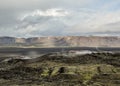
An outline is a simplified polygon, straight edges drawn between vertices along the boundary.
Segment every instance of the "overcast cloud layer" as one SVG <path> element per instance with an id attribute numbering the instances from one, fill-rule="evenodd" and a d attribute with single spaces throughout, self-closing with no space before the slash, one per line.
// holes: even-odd
<path id="1" fill-rule="evenodd" d="M 120 36 L 120 0 L 0 0 L 0 36 L 8 36 L 23 37 L 27 37 L 46 36 L 59 36 L 82 35 L 87 36 L 91 35 L 104 36 Z"/>

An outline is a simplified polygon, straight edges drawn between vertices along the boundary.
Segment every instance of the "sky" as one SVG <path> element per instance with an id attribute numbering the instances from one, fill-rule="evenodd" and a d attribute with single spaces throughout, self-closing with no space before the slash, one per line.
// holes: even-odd
<path id="1" fill-rule="evenodd" d="M 21 37 L 31 37 L 50 36 L 120 36 L 120 0 L 0 0 L 0 36 L 4 36 Z"/>

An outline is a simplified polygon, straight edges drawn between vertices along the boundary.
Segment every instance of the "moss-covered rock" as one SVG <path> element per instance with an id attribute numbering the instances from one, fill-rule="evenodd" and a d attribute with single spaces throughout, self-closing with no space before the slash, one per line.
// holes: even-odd
<path id="1" fill-rule="evenodd" d="M 116 70 L 113 66 L 109 65 L 107 65 L 103 64 L 105 65 L 100 65 L 98 68 L 98 72 L 102 74 L 104 74 L 115 73 L 116 71 Z"/>
<path id="2" fill-rule="evenodd" d="M 47 68 L 42 69 L 41 77 L 42 75 L 42 77 L 46 77 L 50 75 L 50 71 L 49 68 L 45 67 Z"/>
<path id="3" fill-rule="evenodd" d="M 98 53 L 87 55 L 89 54 L 78 56 L 56 56 L 56 54 L 52 53 L 52 54 L 43 56 L 45 57 L 41 57 L 37 58 L 38 60 L 35 59 L 36 62 L 32 62 L 32 61 L 27 62 L 27 59 L 25 62 L 18 59 L 19 60 L 11 60 L 10 62 L 0 63 L 0 69 L 4 69 L 5 70 L 0 70 L 0 86 L 12 86 L 16 85 L 27 86 L 67 86 L 120 86 L 120 69 L 119 62 L 120 58 L 119 54 L 115 55 L 116 54 L 104 54 Z M 114 61 L 114 66 L 112 60 L 112 58 Z"/>

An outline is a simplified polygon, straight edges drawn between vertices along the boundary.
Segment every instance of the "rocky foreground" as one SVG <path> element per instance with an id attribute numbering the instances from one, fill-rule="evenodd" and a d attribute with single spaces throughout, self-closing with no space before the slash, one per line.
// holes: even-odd
<path id="1" fill-rule="evenodd" d="M 2 59 L 0 63 L 0 86 L 120 86 L 120 54 L 116 53 L 117 54 L 109 53 L 95 53 L 83 55 L 78 55 L 63 53 L 50 53 L 37 58 L 31 59 L 13 59 L 15 58 L 9 59 L 11 58 Z"/>

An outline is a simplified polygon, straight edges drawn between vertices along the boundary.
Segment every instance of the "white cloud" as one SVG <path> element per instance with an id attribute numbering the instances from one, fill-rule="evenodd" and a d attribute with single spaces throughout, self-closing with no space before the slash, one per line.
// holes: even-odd
<path id="1" fill-rule="evenodd" d="M 41 35 L 45 36 L 54 35 L 52 36 L 63 35 L 92 35 L 90 34 L 97 35 L 112 35 L 112 33 L 107 33 L 108 30 L 108 32 L 111 31 L 115 33 L 113 34 L 114 36 L 116 31 L 120 32 L 119 26 L 120 28 L 120 16 L 119 18 L 120 13 L 119 11 L 117 12 L 104 12 L 102 13 L 95 11 L 87 9 L 84 9 L 84 8 L 77 11 L 70 10 L 66 9 L 67 10 L 63 9 L 53 8 L 54 9 L 49 9 L 45 11 L 37 10 L 34 11 L 23 15 L 20 21 L 20 24 L 17 25 L 18 33 L 19 34 L 25 34 L 22 36 L 27 36 L 25 37 L 32 36 L 37 36 Z M 117 32 L 116 36 L 118 34 Z"/>
<path id="2" fill-rule="evenodd" d="M 119 26 L 120 28 L 120 11 L 118 10 L 113 11 L 109 11 L 116 5 L 120 2 L 119 0 L 114 1 L 110 0 L 111 1 L 97 0 L 59 0 L 61 1 L 53 0 L 28 0 L 23 1 L 19 0 L 12 0 L 10 1 L 4 0 L 3 3 L 0 3 L 0 7 L 0 11 L 2 15 L 0 17 L 0 35 L 20 36 L 22 37 L 27 36 L 25 37 L 34 36 L 39 36 L 44 35 L 42 36 L 57 35 L 84 35 L 88 34 L 99 35 L 115 35 L 119 33 L 117 32 L 120 32 Z M 10 2 L 15 2 L 15 4 L 9 3 Z M 91 7 L 90 4 L 93 5 L 94 8 Z M 10 24 L 12 26 L 7 26 Z M 1 8 L 2 9 L 4 10 L 1 11 Z M 14 12 L 13 10 L 15 10 L 15 14 Z M 120 7 L 116 8 L 119 9 L 119 8 Z M 17 16 L 18 20 L 16 18 Z"/>
<path id="3" fill-rule="evenodd" d="M 58 17 L 67 16 L 69 13 L 66 11 L 62 9 L 58 8 L 53 8 L 55 9 L 48 9 L 45 11 L 40 10 L 36 10 L 30 13 L 25 14 L 19 19 L 22 21 L 23 21 L 27 18 L 30 17 L 34 17 L 35 19 L 36 15 L 38 17 Z"/>
<path id="4" fill-rule="evenodd" d="M 79 32 L 80 33 L 86 33 L 99 32 L 114 31 L 112 32 L 119 31 L 120 31 L 119 27 L 120 29 L 120 15 L 119 17 L 120 13 L 119 11 L 117 12 L 104 12 L 100 13 L 102 12 L 97 13 L 99 12 L 89 13 L 90 12 L 86 13 L 90 15 L 86 17 L 88 18 L 84 20 L 82 20 L 82 22 L 76 22 L 78 23 L 69 28 L 65 30 L 66 32 L 67 34 L 67 31 L 69 35 L 70 34 L 74 33 L 74 34 Z M 78 20 L 80 21 L 80 19 Z"/>

